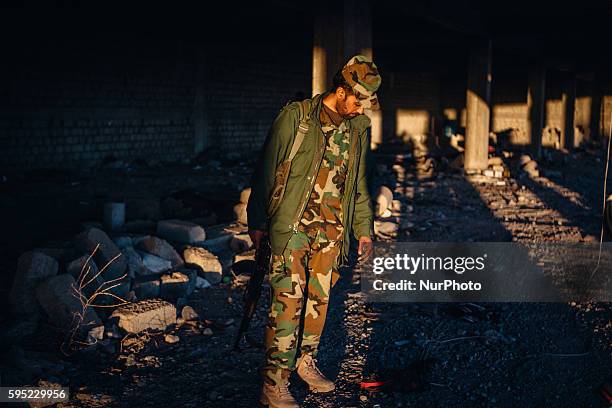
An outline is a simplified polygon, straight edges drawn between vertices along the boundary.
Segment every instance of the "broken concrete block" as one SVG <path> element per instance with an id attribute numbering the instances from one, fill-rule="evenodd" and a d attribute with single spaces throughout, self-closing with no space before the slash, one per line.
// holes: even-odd
<path id="1" fill-rule="evenodd" d="M 105 204 L 103 210 L 103 225 L 107 230 L 112 231 L 119 229 L 125 224 L 125 203 L 121 202 L 111 202 Z"/>
<path id="2" fill-rule="evenodd" d="M 191 244 L 206 240 L 206 235 L 205 230 L 200 226 L 190 222 L 178 220 L 164 220 L 157 223 L 157 235 L 165 239 L 176 242 L 187 244 Z"/>
<path id="3" fill-rule="evenodd" d="M 531 160 L 524 165 L 522 169 L 528 174 L 533 177 L 539 177 L 539 173 L 537 161 Z"/>
<path id="4" fill-rule="evenodd" d="M 397 223 L 386 221 L 382 221 L 374 220 L 374 228 L 375 234 L 383 237 L 396 237 L 399 227 Z"/>
<path id="5" fill-rule="evenodd" d="M 532 160 L 530 156 L 526 154 L 524 154 L 520 156 L 519 160 L 519 164 L 522 166 L 523 166 Z"/>
<path id="6" fill-rule="evenodd" d="M 494 178 L 494 171 L 490 169 L 487 169 L 482 172 L 482 174 L 486 177 Z"/>
<path id="7" fill-rule="evenodd" d="M 248 225 L 247 210 L 247 205 L 243 203 L 238 203 L 233 207 L 234 219 L 240 224 L 244 225 Z"/>
<path id="8" fill-rule="evenodd" d="M 137 248 L 141 250 L 170 261 L 173 267 L 178 267 L 184 264 L 183 260 L 173 247 L 169 243 L 162 239 L 152 236 L 151 236 L 139 241 L 136 245 Z"/>
<path id="9" fill-rule="evenodd" d="M 248 251 L 253 245 L 253 242 L 248 234 L 239 234 L 233 236 L 230 242 L 230 248 L 235 252 L 240 253 Z"/>
<path id="10" fill-rule="evenodd" d="M 196 288 L 201 289 L 203 289 L 211 287 L 211 284 L 205 279 L 199 276 L 197 276 L 196 281 Z"/>
<path id="11" fill-rule="evenodd" d="M 376 199 L 377 205 L 376 209 L 379 216 L 383 216 L 386 211 L 391 208 L 393 199 L 393 192 L 389 188 L 385 186 L 381 186 L 377 194 Z"/>
<path id="12" fill-rule="evenodd" d="M 244 189 L 243 189 L 240 194 L 240 198 L 239 202 L 244 204 L 248 204 L 249 199 L 251 194 L 251 188 L 249 187 Z"/>
<path id="13" fill-rule="evenodd" d="M 165 342 L 169 344 L 174 344 L 179 342 L 180 340 L 180 338 L 178 336 L 170 334 L 166 334 L 164 338 Z"/>
<path id="14" fill-rule="evenodd" d="M 161 281 L 158 279 L 155 280 L 151 280 L 135 282 L 132 286 L 132 290 L 135 292 L 136 296 L 139 300 L 157 298 L 160 296 Z"/>
<path id="15" fill-rule="evenodd" d="M 168 326 L 176 322 L 176 310 L 174 306 L 166 301 L 155 299 L 144 300 L 126 305 L 120 307 L 113 311 L 111 317 L 118 319 L 118 326 L 129 333 L 137 333 L 143 330 L 150 329 L 155 329 L 164 330 Z"/>
<path id="16" fill-rule="evenodd" d="M 85 296 L 89 297 L 105 282 L 101 274 L 98 274 L 99 270 L 93 259 L 88 255 L 84 255 L 69 263 L 66 268 L 68 274 L 70 274 L 75 280 L 78 288 L 79 286 Z"/>
<path id="17" fill-rule="evenodd" d="M 220 282 L 222 278 L 222 272 L 223 270 L 222 265 L 218 257 L 205 249 L 197 247 L 188 247 L 182 252 L 186 262 L 192 264 L 197 265 L 201 270 L 201 275 L 212 284 L 215 284 Z"/>
<path id="18" fill-rule="evenodd" d="M 133 242 L 131 237 L 127 236 L 117 236 L 119 237 L 115 237 L 112 239 L 115 244 L 121 249 L 122 249 L 133 246 Z"/>
<path id="19" fill-rule="evenodd" d="M 255 249 L 254 249 L 249 250 L 249 251 L 235 255 L 233 261 L 234 264 L 241 261 L 246 260 L 250 260 L 255 261 Z"/>
<path id="20" fill-rule="evenodd" d="M 118 278 L 123 275 L 127 267 L 127 259 L 121 255 L 119 248 L 115 244 L 101 229 L 91 228 L 78 235 L 75 239 L 75 245 L 77 249 L 87 254 L 92 254 L 98 244 L 99 246 L 93 257 L 98 268 L 106 268 L 102 275 L 103 279 L 107 281 Z"/>
<path id="21" fill-rule="evenodd" d="M 491 166 L 498 166 L 503 165 L 503 159 L 500 157 L 499 157 L 495 156 L 497 157 L 492 157 L 488 159 L 488 165 Z"/>
<path id="22" fill-rule="evenodd" d="M 125 247 L 122 251 L 123 255 L 127 260 L 127 267 L 128 277 L 133 279 L 137 276 L 146 274 L 145 267 L 142 257 L 138 253 L 133 247 Z"/>
<path id="23" fill-rule="evenodd" d="M 199 317 L 198 313 L 190 306 L 187 305 L 182 308 L 181 313 L 181 317 L 186 321 L 188 321 L 197 320 Z"/>
<path id="24" fill-rule="evenodd" d="M 235 234 L 229 233 L 224 233 L 216 237 L 211 238 L 203 242 L 198 244 L 198 246 L 204 248 L 213 253 L 217 253 L 225 251 L 229 249 L 231 241 L 234 235 Z"/>
<path id="25" fill-rule="evenodd" d="M 160 296 L 164 299 L 169 299 L 173 300 L 178 298 L 187 296 L 187 292 L 189 287 L 189 277 L 181 272 L 173 272 L 170 274 L 164 275 L 161 277 L 161 281 Z"/>
<path id="26" fill-rule="evenodd" d="M 90 344 L 94 344 L 98 342 L 99 341 L 103 340 L 105 328 L 104 325 L 100 325 L 92 328 L 88 331 L 87 338 L 87 343 Z"/>
<path id="27" fill-rule="evenodd" d="M 169 270 L 172 268 L 172 263 L 168 260 L 159 257 L 145 252 L 140 252 L 139 255 L 141 255 L 144 267 L 140 274 L 142 276 L 147 276 L 153 274 L 160 274 Z"/>
<path id="28" fill-rule="evenodd" d="M 31 251 L 23 254 L 19 257 L 17 268 L 9 298 L 9 302 L 13 311 L 17 315 L 24 315 L 36 313 L 39 309 L 35 297 L 35 291 L 37 286 L 46 279 L 57 274 L 58 270 L 58 262 L 49 256 L 38 252 Z"/>
<path id="29" fill-rule="evenodd" d="M 76 289 L 76 283 L 73 277 L 68 274 L 61 274 L 47 279 L 37 286 L 36 291 L 36 297 L 49 318 L 51 323 L 65 330 L 71 330 L 78 326 L 80 331 L 87 333 L 91 328 L 102 324 L 96 312 L 89 306 L 83 312 L 83 304 Z"/>

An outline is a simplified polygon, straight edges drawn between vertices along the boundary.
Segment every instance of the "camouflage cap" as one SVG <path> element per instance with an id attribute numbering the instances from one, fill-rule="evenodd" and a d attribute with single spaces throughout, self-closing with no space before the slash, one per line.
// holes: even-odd
<path id="1" fill-rule="evenodd" d="M 362 55 L 356 55 L 350 59 L 342 69 L 342 75 L 360 101 L 362 106 L 367 109 L 376 110 L 380 109 L 377 97 L 375 93 L 381 84 L 381 79 L 376 66 L 373 61 Z"/>

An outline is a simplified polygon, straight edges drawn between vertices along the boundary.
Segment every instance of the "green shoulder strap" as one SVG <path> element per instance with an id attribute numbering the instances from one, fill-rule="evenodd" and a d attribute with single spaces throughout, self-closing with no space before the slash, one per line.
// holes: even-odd
<path id="1" fill-rule="evenodd" d="M 299 103 L 299 119 L 300 119 L 297 132 L 288 158 L 289 161 L 292 161 L 298 151 L 309 128 L 308 120 L 309 120 L 311 104 L 310 100 L 304 100 Z"/>

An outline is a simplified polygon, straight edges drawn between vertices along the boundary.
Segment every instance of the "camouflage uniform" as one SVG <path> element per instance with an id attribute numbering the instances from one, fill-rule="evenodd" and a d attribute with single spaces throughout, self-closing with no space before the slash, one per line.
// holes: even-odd
<path id="1" fill-rule="evenodd" d="M 342 208 L 342 201 L 349 160 L 350 134 L 345 123 L 335 124 L 325 109 L 321 109 L 320 118 L 321 128 L 326 138 L 326 147 L 311 195 L 308 201 L 297 231 L 291 236 L 283 253 L 279 255 L 273 254 L 270 273 L 271 297 L 271 307 L 265 335 L 266 361 L 263 371 L 265 381 L 271 384 L 280 383 L 287 371 L 295 369 L 299 345 L 299 354 L 316 357 L 318 346 L 325 322 L 330 292 L 339 277 L 337 266 L 341 250 L 344 231 Z M 371 109 L 378 109 L 375 92 L 381 81 L 373 63 L 358 55 L 350 60 L 343 70 L 343 75 L 364 105 Z M 304 315 L 302 338 L 298 338 L 302 312 Z M 373 71 L 376 77 L 369 76 Z"/>

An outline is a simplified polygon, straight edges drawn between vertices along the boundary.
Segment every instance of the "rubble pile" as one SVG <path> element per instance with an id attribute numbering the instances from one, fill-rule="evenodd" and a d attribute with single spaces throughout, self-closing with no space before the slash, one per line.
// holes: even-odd
<path id="1" fill-rule="evenodd" d="M 233 263 L 254 258 L 249 254 L 252 244 L 246 230 L 246 219 L 239 218 L 237 223 L 204 226 L 192 220 L 176 219 L 161 219 L 136 228 L 133 220 L 126 218 L 125 205 L 115 202 L 104 206 L 103 223 L 86 223 L 84 231 L 75 236 L 72 242 L 64 242 L 57 248 L 42 248 L 24 253 L 19 259 L 17 271 L 9 298 L 13 321 L 0 337 L 3 344 L 15 344 L 22 338 L 35 332 L 41 322 L 47 322 L 69 341 L 71 349 L 95 346 L 99 343 L 106 347 L 110 340 L 145 330 L 164 330 L 177 321 L 177 314 L 193 292 L 229 283 Z M 132 201 L 127 214 L 157 213 L 156 208 L 143 201 L 144 208 L 138 208 Z M 250 189 L 246 189 L 240 194 L 244 218 Z M 191 309 L 193 313 L 183 310 L 183 321 L 198 315 Z M 152 223 L 155 234 L 149 234 Z"/>

